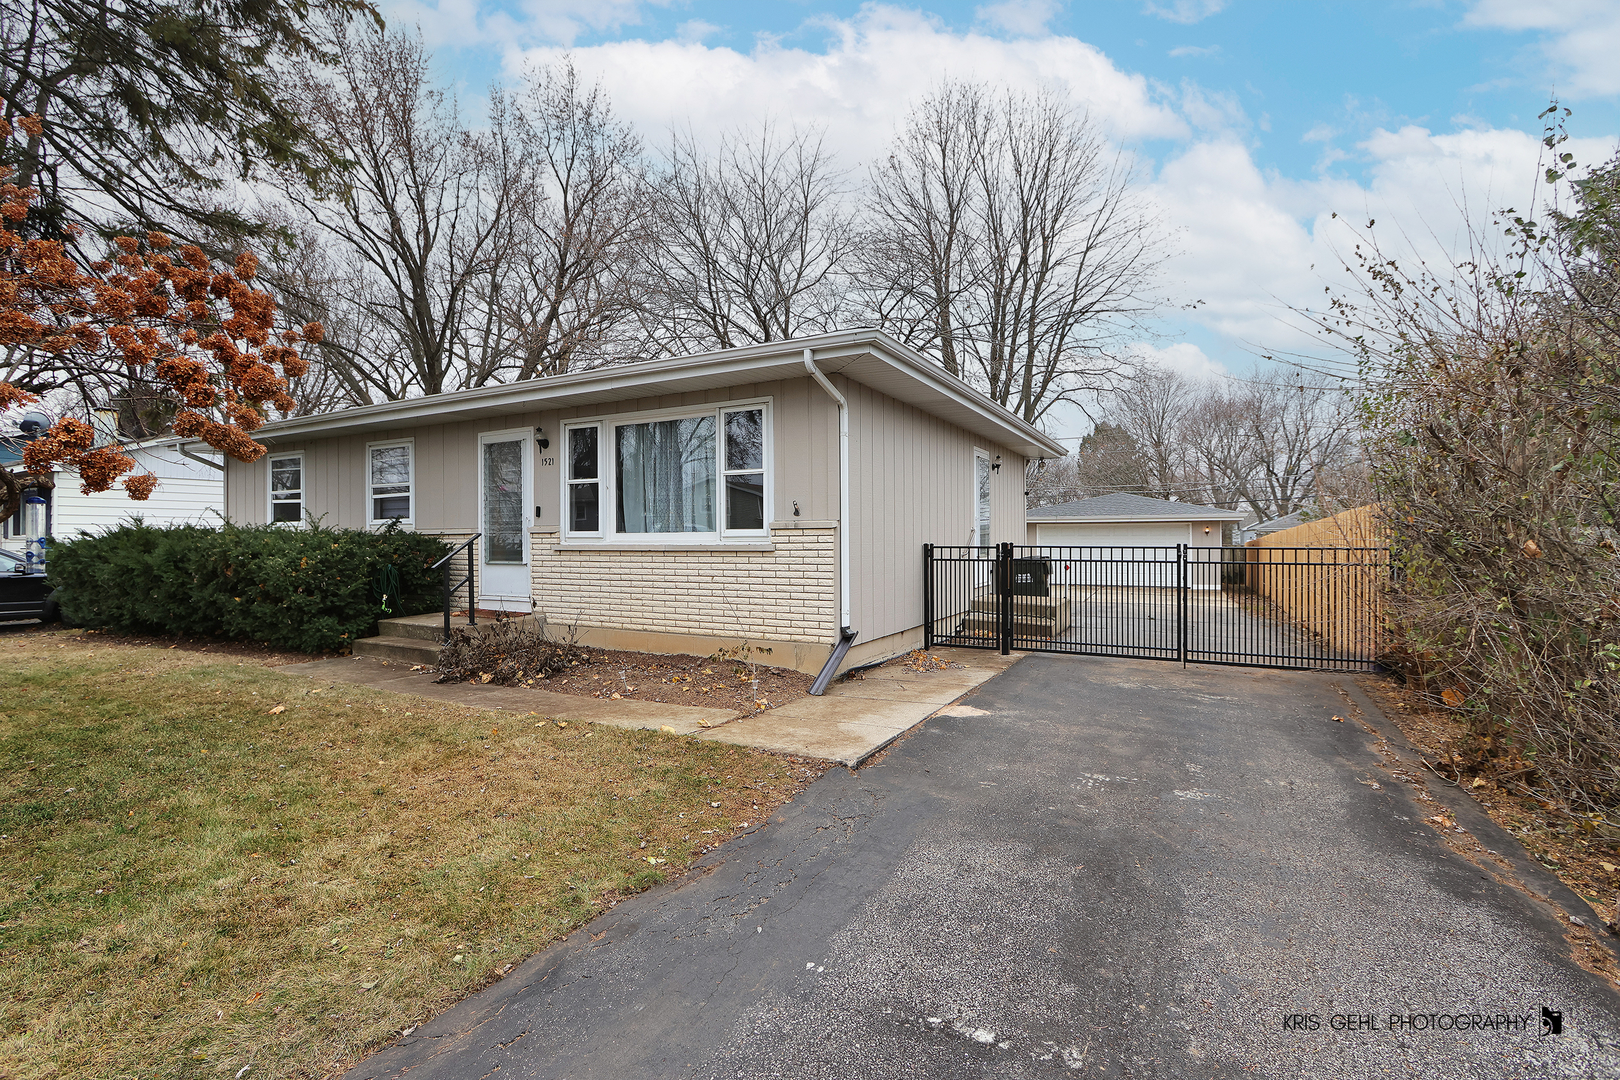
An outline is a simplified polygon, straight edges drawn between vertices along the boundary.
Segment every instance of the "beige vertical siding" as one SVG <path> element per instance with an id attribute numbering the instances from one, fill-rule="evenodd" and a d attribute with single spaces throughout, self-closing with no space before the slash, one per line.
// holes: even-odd
<path id="1" fill-rule="evenodd" d="M 1025 533 L 1024 458 L 1002 446 L 983 440 L 934 416 L 861 385 L 838 380 L 851 408 L 851 565 L 852 571 L 851 624 L 864 642 L 911 629 L 922 623 L 922 546 L 926 543 L 963 546 L 972 540 L 975 447 L 1001 459 L 1001 468 L 991 475 L 992 543 L 1022 542 Z"/>
<path id="2" fill-rule="evenodd" d="M 268 462 L 265 456 L 250 464 L 225 457 L 225 499 L 224 512 L 229 521 L 239 524 L 263 524 L 267 518 L 267 506 Z"/>

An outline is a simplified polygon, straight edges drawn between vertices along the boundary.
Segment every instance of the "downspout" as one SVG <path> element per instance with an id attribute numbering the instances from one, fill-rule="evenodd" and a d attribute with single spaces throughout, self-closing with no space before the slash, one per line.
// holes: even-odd
<path id="1" fill-rule="evenodd" d="M 837 532 L 840 615 L 838 639 L 826 663 L 812 685 L 810 693 L 818 696 L 824 693 L 857 635 L 851 628 L 849 544 L 850 509 L 850 462 L 848 408 L 847 400 L 815 364 L 812 349 L 806 348 L 803 352 L 804 365 L 808 373 L 837 404 L 839 421 L 839 515 Z"/>
<path id="2" fill-rule="evenodd" d="M 195 461 L 219 471 L 224 472 L 226 467 L 222 462 L 196 454 L 188 449 L 189 443 L 177 443 L 173 446 L 182 457 Z"/>

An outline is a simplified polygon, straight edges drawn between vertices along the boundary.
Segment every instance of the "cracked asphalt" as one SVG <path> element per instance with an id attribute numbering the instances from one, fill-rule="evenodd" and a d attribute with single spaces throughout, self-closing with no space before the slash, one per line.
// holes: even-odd
<path id="1" fill-rule="evenodd" d="M 1470 861 L 1423 821 L 1432 812 L 1376 746 L 1379 731 L 1399 740 L 1347 677 L 1032 655 L 902 741 L 874 767 L 828 773 L 757 832 L 729 843 L 684 881 L 632 899 L 348 1073 L 348 1078 L 481 1078 L 1301 1077 L 1620 1078 L 1620 994 L 1570 961 L 1568 916 L 1592 915 L 1454 792 L 1456 821 L 1505 860 Z M 1543 1034 L 1542 1009 L 1561 1014 L 1562 1034 Z"/>

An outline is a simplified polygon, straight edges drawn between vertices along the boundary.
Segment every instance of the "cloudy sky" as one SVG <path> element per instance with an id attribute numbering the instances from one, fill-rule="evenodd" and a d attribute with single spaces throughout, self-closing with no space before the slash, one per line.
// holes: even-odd
<path id="1" fill-rule="evenodd" d="M 652 144 L 674 123 L 709 135 L 762 117 L 820 125 L 855 182 L 882 149 L 914 98 L 944 76 L 1062 88 L 1138 161 L 1140 176 L 1180 254 L 1164 269 L 1167 292 L 1178 304 L 1143 351 L 1187 371 L 1247 370 L 1258 351 L 1300 348 L 1309 341 L 1286 323 L 1287 305 L 1310 304 L 1337 270 L 1346 242 L 1338 212 L 1430 252 L 1456 244 L 1463 205 L 1476 217 L 1545 197 L 1535 184 L 1542 112 L 1553 93 L 1575 112 L 1569 126 L 1578 160 L 1594 164 L 1613 156 L 1620 124 L 1620 0 L 1364 0 L 1350 4 L 1300 0 L 1007 0 L 991 3 L 704 2 L 700 0 L 384 0 L 383 9 L 394 26 L 417 25 L 470 106 L 489 84 L 564 55 L 604 84 L 621 115 L 637 124 Z"/>

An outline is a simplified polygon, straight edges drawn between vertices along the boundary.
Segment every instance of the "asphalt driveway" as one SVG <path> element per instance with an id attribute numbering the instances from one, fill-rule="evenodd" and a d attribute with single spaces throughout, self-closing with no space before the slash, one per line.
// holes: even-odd
<path id="1" fill-rule="evenodd" d="M 351 1072 L 349 1077 L 728 1077 L 1620 1077 L 1620 996 L 1569 960 L 1567 911 L 1528 894 L 1492 859 L 1486 870 L 1449 847 L 1423 819 L 1432 813 L 1398 777 L 1343 694 L 1344 677 L 1055 656 L 1028 658 L 981 688 L 950 716 L 935 717 L 860 773 L 831 772 L 758 832 L 724 846 L 698 876 L 633 899 Z M 1507 848 L 1506 837 L 1466 813 L 1458 819 L 1488 847 Z M 1561 1014 L 1562 1034 L 1543 1034 L 1542 1008 Z M 1532 873 L 1522 881 L 1533 892 L 1557 891 Z"/>

